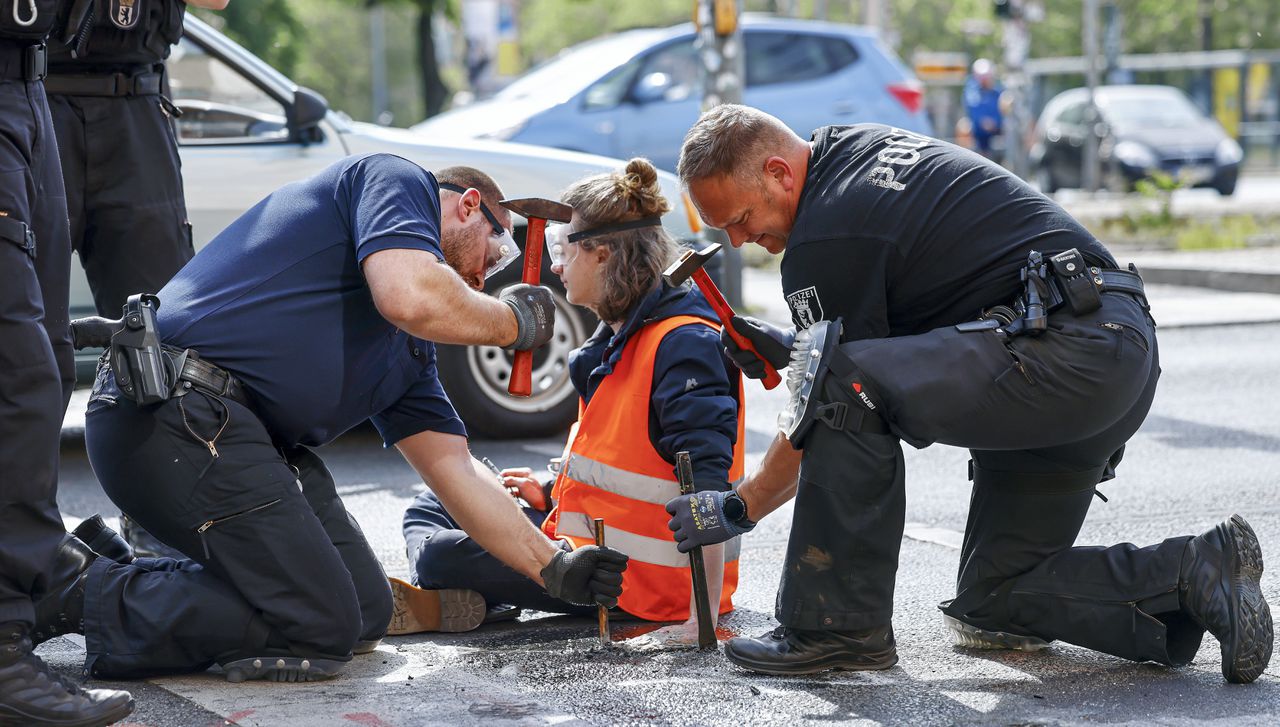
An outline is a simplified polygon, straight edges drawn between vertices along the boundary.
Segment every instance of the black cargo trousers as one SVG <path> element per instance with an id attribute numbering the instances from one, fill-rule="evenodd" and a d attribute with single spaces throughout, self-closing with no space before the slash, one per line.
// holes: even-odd
<path id="1" fill-rule="evenodd" d="M 1043 335 L 1008 338 L 993 330 L 962 332 L 952 325 L 915 336 L 849 342 L 839 347 L 861 373 L 826 378 L 825 396 L 865 412 L 851 385 L 856 379 L 889 423 L 892 434 L 848 433 L 817 424 L 805 442 L 792 530 L 776 613 L 781 624 L 803 629 L 856 630 L 890 623 L 905 507 L 902 440 L 921 448 L 935 442 L 970 449 L 973 486 L 961 553 L 956 597 L 947 612 L 977 627 L 1064 641 L 1129 659 L 1181 664 L 1191 660 L 1204 632 L 1178 616 L 1177 576 L 1188 535 L 1150 546 L 1072 547 L 1100 481 L 1111 476 L 1124 444 L 1141 425 L 1151 405 L 1160 370 L 1153 324 L 1138 300 L 1125 293 L 1104 293 L 1100 309 L 1077 317 L 1064 306 L 1051 313 Z"/>
<path id="2" fill-rule="evenodd" d="M 95 473 L 112 501 L 151 533 L 192 560 L 140 559 L 127 566 L 100 557 L 87 572 L 84 619 L 88 672 L 96 676 L 126 678 L 205 669 L 212 664 L 267 654 L 348 660 L 356 643 L 382 638 L 391 619 L 392 599 L 385 573 L 354 518 L 345 510 L 330 473 L 316 454 L 302 445 L 279 450 L 254 412 L 237 401 L 196 390 L 153 406 L 139 407 L 120 392 L 108 367 L 100 365 L 86 419 L 86 449 Z"/>
<path id="3" fill-rule="evenodd" d="M 47 81 L 51 111 L 60 148 L 70 216 L 72 246 L 79 254 L 99 315 L 118 319 L 128 295 L 158 292 L 194 254 L 185 200 L 176 132 L 163 63 L 120 70 L 80 64 L 61 69 L 72 76 L 53 71 Z"/>
<path id="4" fill-rule="evenodd" d="M 57 149 L 42 82 L 26 78 L 25 55 L 30 44 L 0 37 L 0 369 L 0 622 L 17 621 L 34 624 L 33 597 L 48 587 L 47 575 L 65 532 L 56 503 L 60 428 L 75 381 L 67 315 L 70 253 L 65 202 Z"/>

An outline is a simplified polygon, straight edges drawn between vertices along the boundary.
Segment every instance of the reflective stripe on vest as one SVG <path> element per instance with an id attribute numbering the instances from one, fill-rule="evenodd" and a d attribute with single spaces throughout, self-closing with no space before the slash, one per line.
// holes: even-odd
<path id="1" fill-rule="evenodd" d="M 688 619 L 691 588 L 688 554 L 679 554 L 667 524 L 666 502 L 680 494 L 672 465 L 655 450 L 649 435 L 655 357 L 660 343 L 671 330 L 688 325 L 719 326 L 711 321 L 693 316 L 680 316 L 647 323 L 628 340 L 612 372 L 601 381 L 588 406 L 582 408 L 565 449 L 564 461 L 552 492 L 556 507 L 542 524 L 548 536 L 566 538 L 577 547 L 595 542 L 591 518 L 604 518 L 607 544 L 628 554 L 631 559 L 624 577 L 620 607 L 632 615 L 651 620 L 667 621 Z M 731 596 L 737 586 L 739 538 L 727 543 L 719 613 L 732 610 Z M 744 411 L 739 406 L 736 439 L 728 478 L 735 483 L 743 477 L 745 430 Z M 738 402 L 742 401 L 741 378 L 736 379 Z"/>
<path id="2" fill-rule="evenodd" d="M 605 524 L 605 541 L 608 546 L 623 551 L 633 558 L 649 563 L 674 568 L 689 567 L 689 554 L 679 552 L 674 542 L 638 535 Z M 594 541 L 594 531 L 590 517 L 582 512 L 561 512 L 558 534 L 582 539 L 588 543 Z M 725 543 L 725 563 L 737 562 L 741 548 L 741 537 L 737 536 Z"/>

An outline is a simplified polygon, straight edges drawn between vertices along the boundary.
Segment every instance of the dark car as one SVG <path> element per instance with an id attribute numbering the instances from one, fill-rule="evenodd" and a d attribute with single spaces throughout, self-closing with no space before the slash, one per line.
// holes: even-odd
<path id="1" fill-rule="evenodd" d="M 1234 194 L 1243 153 L 1239 144 L 1226 133 L 1219 123 L 1203 114 L 1178 88 L 1154 85 L 1121 85 L 1097 87 L 1094 94 L 1100 117 L 1097 127 L 1103 186 L 1116 191 L 1131 191 L 1135 182 L 1160 170 L 1190 187 L 1211 187 L 1223 195 Z M 1063 187 L 1083 187 L 1082 161 L 1086 129 L 1087 89 L 1077 88 L 1056 95 L 1045 107 L 1038 122 L 1031 158 L 1041 190 L 1047 194 Z"/>

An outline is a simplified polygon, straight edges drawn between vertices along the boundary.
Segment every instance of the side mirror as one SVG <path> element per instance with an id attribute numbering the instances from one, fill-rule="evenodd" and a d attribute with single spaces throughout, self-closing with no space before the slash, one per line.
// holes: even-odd
<path id="1" fill-rule="evenodd" d="M 664 100 L 667 92 L 673 83 L 670 74 L 658 71 L 647 74 L 637 83 L 632 92 L 631 97 L 634 102 L 641 105 L 658 101 Z"/>
<path id="2" fill-rule="evenodd" d="M 294 95 L 293 103 L 287 109 L 287 123 L 291 140 L 298 141 L 306 144 L 321 141 L 319 124 L 325 117 L 329 108 L 326 100 L 318 93 L 306 87 L 298 87 Z"/>

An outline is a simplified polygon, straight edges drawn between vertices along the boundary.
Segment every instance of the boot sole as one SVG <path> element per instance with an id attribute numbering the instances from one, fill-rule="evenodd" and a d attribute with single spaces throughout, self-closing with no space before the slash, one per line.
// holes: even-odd
<path id="1" fill-rule="evenodd" d="M 843 671 L 868 671 L 889 669 L 897 663 L 898 659 L 896 649 L 872 656 L 862 657 L 851 657 L 843 655 L 832 655 L 801 663 L 776 664 L 748 661 L 737 655 L 726 644 L 725 655 L 734 664 L 754 672 L 773 675 L 800 675 L 815 674 L 830 670 Z"/>
<path id="2" fill-rule="evenodd" d="M 1229 555 L 1229 567 L 1223 570 L 1222 587 L 1231 597 L 1229 637 L 1221 641 L 1222 671 L 1227 681 L 1233 683 L 1250 683 L 1261 675 L 1269 663 L 1273 645 L 1273 624 L 1268 604 L 1262 594 L 1260 580 L 1264 567 L 1260 544 L 1251 526 L 1240 515 L 1233 515 L 1228 522 L 1218 526 L 1223 542 L 1232 544 L 1232 551 Z"/>
<path id="3" fill-rule="evenodd" d="M 981 650 L 1015 650 L 1027 652 L 1036 652 L 1048 647 L 1049 643 L 1037 637 L 1015 634 L 1007 632 L 980 629 L 943 613 L 942 617 L 952 642 L 957 647 Z"/>
<path id="4" fill-rule="evenodd" d="M 238 683 L 250 680 L 263 680 L 277 682 L 307 682 L 331 679 L 337 676 L 347 662 L 328 659 L 293 657 L 279 657 L 265 656 L 240 659 L 222 664 L 227 682 Z"/>
<path id="5" fill-rule="evenodd" d="M 35 724 L 53 727 L 95 727 L 121 721 L 133 712 L 136 704 L 132 698 L 126 703 L 112 711 L 95 716 L 61 720 L 32 716 L 11 708 L 0 706 L 0 727 L 28 727 Z"/>
<path id="6" fill-rule="evenodd" d="M 419 588 L 400 579 L 390 578 L 394 607 L 388 635 L 402 635 L 426 632 L 456 633 L 470 631 L 476 628 L 484 621 L 486 614 L 486 604 L 484 598 L 477 592 L 465 589 L 451 589 L 429 590 Z"/>

